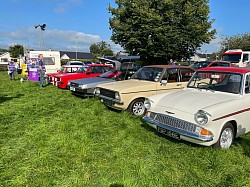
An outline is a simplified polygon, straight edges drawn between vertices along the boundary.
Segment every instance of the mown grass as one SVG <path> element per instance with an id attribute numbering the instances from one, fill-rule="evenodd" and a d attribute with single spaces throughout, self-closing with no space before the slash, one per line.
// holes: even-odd
<path id="1" fill-rule="evenodd" d="M 177 141 L 161 135 L 150 128 L 138 117 L 133 116 L 126 112 L 116 112 L 108 109 L 95 99 L 82 99 L 71 95 L 70 91 L 58 89 L 51 85 L 43 89 L 38 89 L 38 83 L 30 82 L 10 81 L 6 72 L 0 72 L 0 182 L 0 186 L 80 186 L 123 186 L 127 187 L 140 186 L 196 186 L 250 186 L 250 133 L 238 139 L 231 149 L 223 150 L 199 146 L 181 141 Z"/>

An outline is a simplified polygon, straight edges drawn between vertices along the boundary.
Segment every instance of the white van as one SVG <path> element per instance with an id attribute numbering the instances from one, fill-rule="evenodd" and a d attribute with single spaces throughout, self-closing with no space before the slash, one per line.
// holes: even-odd
<path id="1" fill-rule="evenodd" d="M 54 73 L 61 68 L 60 53 L 59 51 L 29 51 L 29 58 L 32 59 L 30 58 L 35 58 L 37 59 L 39 54 L 43 54 L 44 64 L 45 62 L 46 73 Z"/>
<path id="2" fill-rule="evenodd" d="M 240 49 L 232 49 L 234 50 L 229 50 L 223 53 L 222 54 L 222 60 L 224 61 L 228 61 L 232 63 L 232 66 L 247 67 L 249 65 L 250 59 L 250 51 L 243 51 Z"/>

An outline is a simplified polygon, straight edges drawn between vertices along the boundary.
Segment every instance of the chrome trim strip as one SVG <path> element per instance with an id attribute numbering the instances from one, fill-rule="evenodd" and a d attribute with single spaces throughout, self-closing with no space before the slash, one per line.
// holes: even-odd
<path id="1" fill-rule="evenodd" d="M 211 137 L 201 137 L 197 135 L 184 131 L 174 128 L 167 126 L 153 120 L 152 120 L 146 116 L 144 116 L 143 119 L 144 120 L 148 123 L 151 124 L 155 125 L 168 130 L 175 132 L 183 136 L 184 136 L 195 139 L 206 142 L 208 141 L 212 141 L 213 139 L 212 135 Z"/>
<path id="2" fill-rule="evenodd" d="M 119 100 L 107 97 L 99 94 L 95 94 L 95 96 L 101 99 L 108 100 L 118 104 L 122 104 L 121 105 L 125 103 Z"/>

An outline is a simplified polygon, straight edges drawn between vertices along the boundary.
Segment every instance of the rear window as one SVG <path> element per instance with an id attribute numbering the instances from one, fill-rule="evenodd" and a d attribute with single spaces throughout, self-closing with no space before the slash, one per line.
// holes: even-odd
<path id="1" fill-rule="evenodd" d="M 55 58 L 53 57 L 44 57 L 43 60 L 45 65 L 55 65 Z"/>

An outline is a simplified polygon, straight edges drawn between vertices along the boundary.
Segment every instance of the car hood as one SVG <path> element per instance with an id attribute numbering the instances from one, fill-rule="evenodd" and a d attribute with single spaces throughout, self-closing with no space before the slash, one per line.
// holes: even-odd
<path id="1" fill-rule="evenodd" d="M 130 79 L 128 80 L 118 81 L 110 83 L 102 84 L 97 87 L 99 87 L 104 88 L 110 90 L 119 91 L 117 92 L 124 93 L 134 91 L 136 90 L 137 92 L 140 91 L 144 91 L 149 89 L 156 90 L 156 82 L 150 81 L 141 80 L 135 79 Z"/>
<path id="2" fill-rule="evenodd" d="M 104 83 L 114 82 L 115 80 L 110 78 L 94 77 L 92 78 L 88 78 L 80 79 L 72 81 L 71 82 L 71 83 L 75 83 L 81 85 L 85 85 L 88 87 L 86 88 L 91 88 L 95 87 L 99 84 Z"/>
<path id="3" fill-rule="evenodd" d="M 217 105 L 224 103 L 224 104 L 230 101 L 236 100 L 239 96 L 239 95 L 230 94 L 218 92 L 214 92 L 207 90 L 188 89 L 184 89 L 176 92 L 170 93 L 166 95 L 162 95 L 161 99 L 158 100 L 156 106 L 158 108 L 160 108 L 169 112 L 177 113 L 178 111 L 191 114 L 195 114 L 197 111 L 202 109 L 209 112 L 211 106 L 215 107 Z"/>

